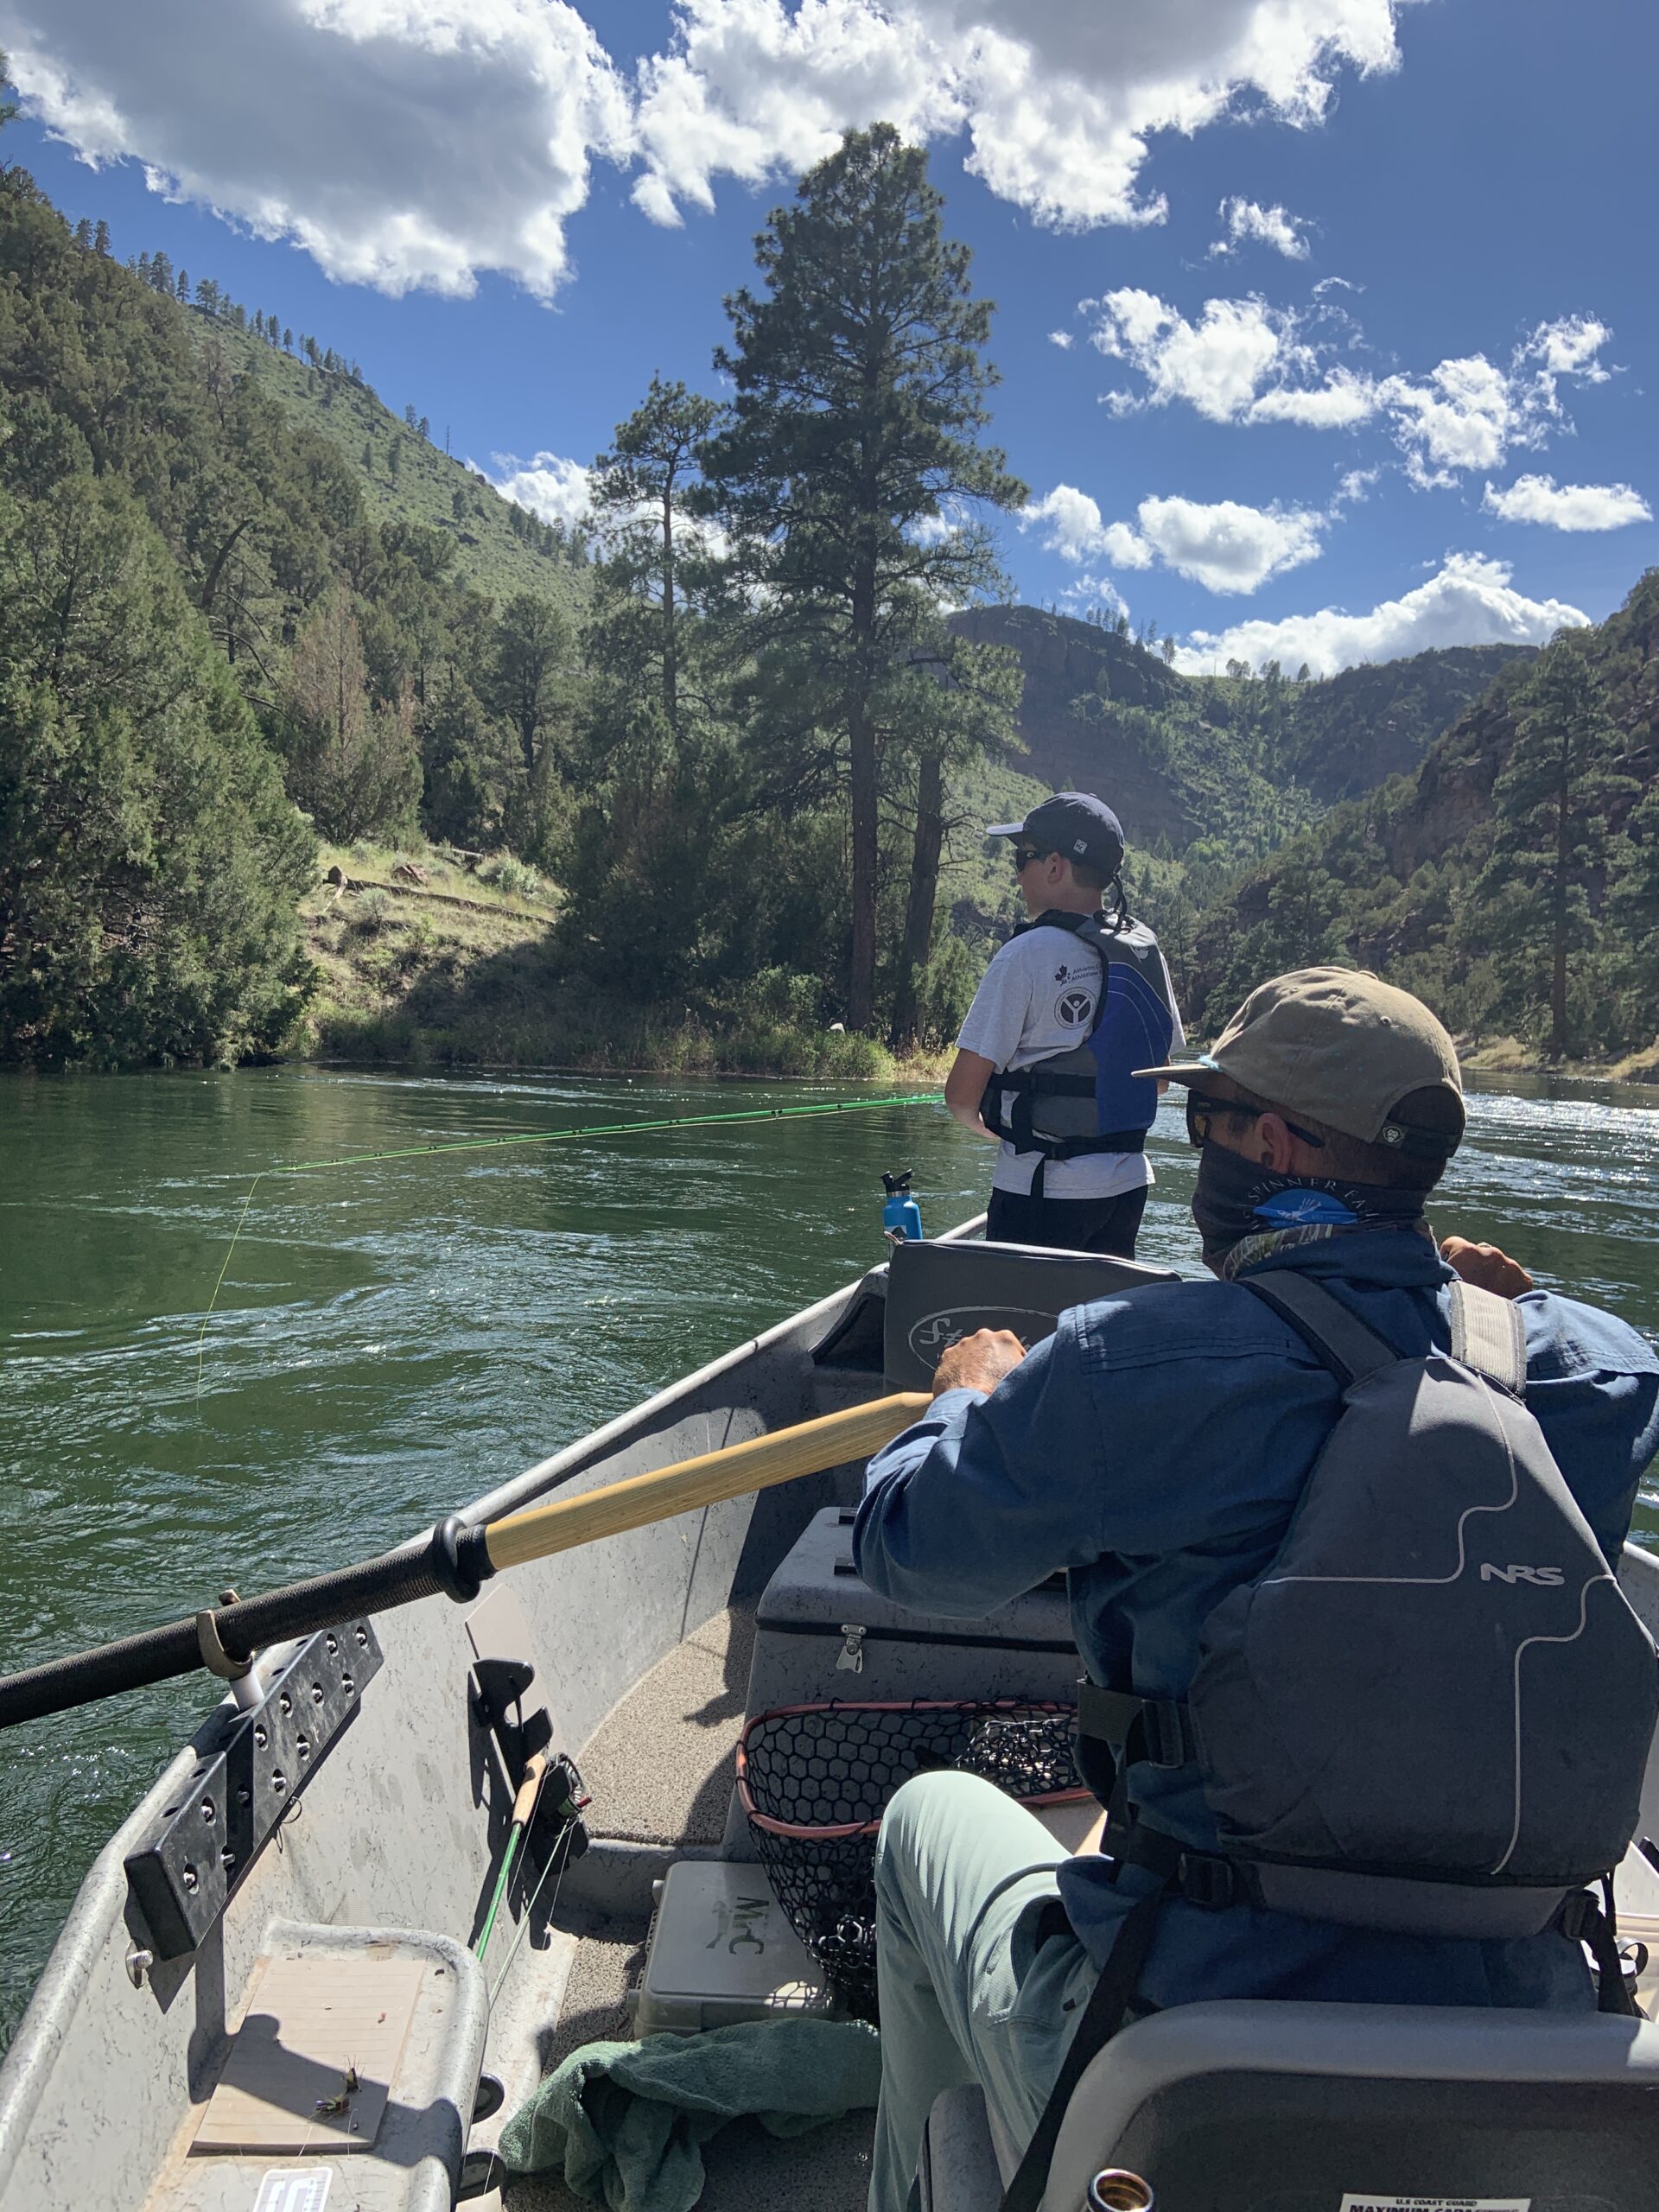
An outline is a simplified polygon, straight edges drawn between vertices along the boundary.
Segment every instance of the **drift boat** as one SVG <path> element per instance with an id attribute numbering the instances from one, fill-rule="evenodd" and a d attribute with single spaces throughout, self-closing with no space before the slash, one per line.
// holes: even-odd
<path id="1" fill-rule="evenodd" d="M 957 1757 L 1017 1789 L 1070 1849 L 1088 1820 L 1052 1758 L 1079 1670 L 1060 1578 L 979 1623 L 913 1617 L 877 1599 L 852 1572 L 849 1527 L 863 1465 L 859 1459 L 518 1567 L 467 1602 L 356 1613 L 260 1654 L 99 1855 L 78 1895 L 0 2075 L 0 2212 L 440 2212 L 457 2201 L 499 2203 L 499 2130 L 569 2050 L 594 2039 L 857 2007 L 870 1986 L 861 1870 L 880 1796 L 928 1758 Z M 1156 2200 L 1160 2212 L 1630 2212 L 1659 2204 L 1659 2028 L 1629 2018 L 1236 2001 L 1179 2007 L 1128 2026 L 1090 2066 L 1072 2099 L 1042 2203 L 1046 2212 Z M 931 1243 L 896 1245 L 891 1262 L 734 1351 L 465 1510 L 469 1530 L 927 1384 L 944 1344 L 981 1325 L 1042 1334 L 1066 1306 L 1164 1274 L 1121 1262 L 984 1244 L 977 1221 Z M 854 2212 L 864 2203 L 872 2115 L 863 2112 L 790 2142 L 734 2127 L 707 2150 L 709 2212 L 772 2205 Z M 935 2106 L 917 2186 L 924 2212 L 993 2212 L 1015 2162 L 971 2089 Z M 1659 1858 L 1638 1840 L 1618 1875 L 1621 1934 L 1659 1942 Z M 1646 1625 L 1659 1631 L 1659 1559 L 1628 1547 L 1621 1580 Z M 510 2206 L 569 2204 L 561 2183 L 509 2180 Z M 1113 2196 L 1094 2184 L 1105 2168 L 1142 2177 L 1146 2194 Z M 1659 1834 L 1659 1770 L 1650 1765 L 1643 1833 Z M 849 1751 L 858 1715 L 871 1720 L 880 1758 Z M 1643 1950 L 1632 1948 L 1628 1973 L 1649 1994 Z"/>

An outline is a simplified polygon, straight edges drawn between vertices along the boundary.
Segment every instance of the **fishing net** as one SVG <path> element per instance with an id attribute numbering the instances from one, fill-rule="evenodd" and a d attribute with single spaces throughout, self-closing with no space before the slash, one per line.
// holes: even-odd
<path id="1" fill-rule="evenodd" d="M 1032 1808 L 1088 1797 L 1078 1786 L 1072 1753 L 1073 1707 L 1055 1703 L 919 1701 L 909 1703 L 830 1703 L 781 1707 L 756 1716 L 746 1726 L 737 1751 L 737 1785 L 758 1851 L 781 1907 L 846 2004 L 867 2013 L 873 2005 L 875 1984 L 874 1853 L 881 1814 L 901 1783 L 925 1770 L 952 1770 L 978 1775 Z"/>

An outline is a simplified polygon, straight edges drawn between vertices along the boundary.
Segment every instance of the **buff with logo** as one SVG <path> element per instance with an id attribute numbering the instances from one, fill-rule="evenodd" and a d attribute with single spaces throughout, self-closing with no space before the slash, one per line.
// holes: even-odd
<path id="1" fill-rule="evenodd" d="M 1206 1263 L 1226 1279 L 1281 1249 L 1364 1230 L 1407 1228 L 1428 1234 L 1423 1217 L 1424 1192 L 1332 1179 L 1281 1175 L 1212 1142 L 1203 1147 L 1191 1205 Z"/>

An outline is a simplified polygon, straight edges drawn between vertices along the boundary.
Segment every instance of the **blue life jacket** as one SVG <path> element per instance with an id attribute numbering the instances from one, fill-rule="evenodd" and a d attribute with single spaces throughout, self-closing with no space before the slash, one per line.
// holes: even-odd
<path id="1" fill-rule="evenodd" d="M 1025 1069 L 998 1071 L 987 1086 L 979 1109 L 986 1127 L 1012 1144 L 1018 1154 L 1039 1154 L 1030 1194 L 1040 1198 L 1046 1163 L 1096 1154 L 1141 1152 L 1158 1109 L 1156 1082 L 1134 1077 L 1133 1070 L 1166 1063 L 1174 1034 L 1174 1015 L 1165 966 L 1151 928 L 1123 912 L 1114 918 L 1048 910 L 1014 932 L 1044 927 L 1063 930 L 1097 954 L 1103 971 L 1092 1026 L 1084 1043 L 1046 1056 Z"/>

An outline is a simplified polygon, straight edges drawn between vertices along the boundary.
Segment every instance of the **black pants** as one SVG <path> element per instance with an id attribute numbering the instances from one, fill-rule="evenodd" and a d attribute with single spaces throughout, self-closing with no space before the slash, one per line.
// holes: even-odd
<path id="1" fill-rule="evenodd" d="M 1112 1198 L 1077 1200 L 1037 1198 L 993 1190 L 989 1198 L 986 1236 L 988 1241 L 1083 1251 L 1131 1259 L 1148 1193 L 1145 1185 Z"/>

